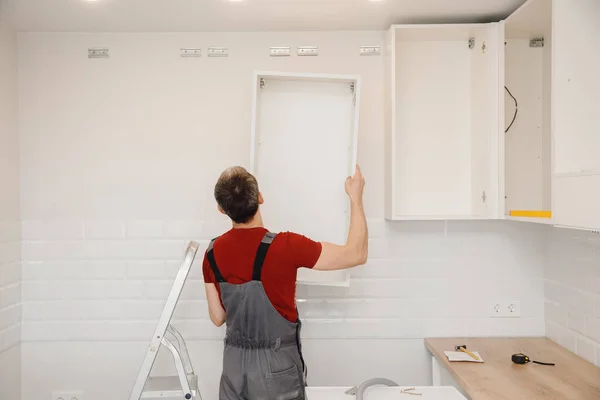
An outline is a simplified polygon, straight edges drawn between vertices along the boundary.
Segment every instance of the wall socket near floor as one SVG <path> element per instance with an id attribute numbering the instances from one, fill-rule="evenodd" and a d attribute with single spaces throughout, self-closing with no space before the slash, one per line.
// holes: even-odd
<path id="1" fill-rule="evenodd" d="M 83 392 L 81 391 L 57 391 L 52 393 L 52 400 L 84 400 L 83 397 Z"/>
<path id="2" fill-rule="evenodd" d="M 490 317 L 495 318 L 517 318 L 521 316 L 521 308 L 520 299 L 502 299 L 498 300 L 495 300 L 491 302 L 489 307 Z"/>

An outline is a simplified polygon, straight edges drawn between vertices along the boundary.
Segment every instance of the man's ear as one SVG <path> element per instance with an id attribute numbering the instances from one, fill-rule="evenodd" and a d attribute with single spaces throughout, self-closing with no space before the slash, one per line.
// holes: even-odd
<path id="1" fill-rule="evenodd" d="M 261 205 L 264 203 L 264 199 L 262 195 L 263 194 L 259 192 L 258 197 L 258 204 Z"/>
<path id="2" fill-rule="evenodd" d="M 226 214 L 221 207 L 221 206 L 218 205 L 218 211 L 223 214 L 226 215 Z"/>

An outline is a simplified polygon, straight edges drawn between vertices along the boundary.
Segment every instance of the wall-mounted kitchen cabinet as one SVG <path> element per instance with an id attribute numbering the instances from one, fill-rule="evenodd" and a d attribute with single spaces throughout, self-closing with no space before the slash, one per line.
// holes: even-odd
<path id="1" fill-rule="evenodd" d="M 424 219 L 476 219 L 501 217 L 499 185 L 499 67 L 500 23 L 484 24 L 426 25 L 393 25 L 387 34 L 386 87 L 387 123 L 385 169 L 386 192 L 385 203 L 386 218 L 393 220 Z"/>
<path id="2" fill-rule="evenodd" d="M 600 2 L 596 0 L 529 0 L 501 23 L 466 25 L 392 25 L 387 37 L 386 84 L 386 218 L 394 220 L 410 219 L 503 218 L 596 230 L 600 228 L 600 52 Z"/>
<path id="3" fill-rule="evenodd" d="M 258 72 L 254 78 L 254 94 L 251 148 L 251 170 L 256 176 L 265 199 L 261 212 L 267 226 L 275 232 L 292 231 L 303 234 L 315 240 L 342 244 L 346 241 L 349 224 L 349 201 L 344 189 L 345 178 L 355 171 L 357 149 L 360 78 L 352 76 Z M 345 285 L 349 283 L 347 271 L 320 272 L 301 268 L 298 272 L 298 282 L 302 284 Z"/>

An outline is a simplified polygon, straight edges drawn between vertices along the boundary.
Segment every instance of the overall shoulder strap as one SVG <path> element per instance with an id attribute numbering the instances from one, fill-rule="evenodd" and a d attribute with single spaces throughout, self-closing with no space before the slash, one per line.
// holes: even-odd
<path id="1" fill-rule="evenodd" d="M 267 254 L 268 250 L 276 235 L 275 233 L 267 232 L 263 238 L 258 248 L 254 263 L 253 271 L 252 276 L 252 280 L 257 281 L 261 281 L 262 270 L 263 264 Z"/>
<path id="2" fill-rule="evenodd" d="M 214 242 L 219 238 L 214 238 L 216 239 L 211 240 L 207 250 L 207 258 L 212 271 L 213 271 L 216 281 L 220 283 L 225 282 L 225 280 L 222 275 L 217 266 L 214 255 Z"/>

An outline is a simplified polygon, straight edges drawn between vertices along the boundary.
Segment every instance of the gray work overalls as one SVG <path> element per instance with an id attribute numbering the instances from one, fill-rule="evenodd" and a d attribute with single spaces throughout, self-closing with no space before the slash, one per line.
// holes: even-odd
<path id="1" fill-rule="evenodd" d="M 289 321 L 279 314 L 268 298 L 261 281 L 262 268 L 269 247 L 276 235 L 268 232 L 260 242 L 254 262 L 252 281 L 241 284 L 231 284 L 226 282 L 219 270 L 215 261 L 213 246 L 215 240 L 211 242 L 207 251 L 207 258 L 220 288 L 222 301 L 226 311 L 226 333 L 223 364 L 223 371 L 220 384 L 219 400 L 305 400 L 306 370 L 301 351 L 300 334 L 301 324 L 300 319 L 295 323 Z"/>

